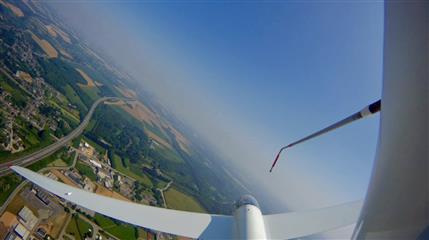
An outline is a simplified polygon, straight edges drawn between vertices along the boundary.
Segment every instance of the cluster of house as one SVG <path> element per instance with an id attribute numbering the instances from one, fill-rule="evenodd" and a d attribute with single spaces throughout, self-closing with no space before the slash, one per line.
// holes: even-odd
<path id="1" fill-rule="evenodd" d="M 97 176 L 97 182 L 101 184 L 105 187 L 110 190 L 114 190 L 115 181 L 117 181 L 117 186 L 119 186 L 119 192 L 124 196 L 128 198 L 132 198 L 133 192 L 134 180 L 128 177 L 121 174 L 111 167 L 111 163 L 106 151 L 105 155 L 101 155 L 95 151 L 94 147 L 84 141 L 79 146 L 79 160 L 87 163 L 91 167 L 93 171 Z"/>
<path id="2" fill-rule="evenodd" d="M 3 115 L 5 118 L 5 122 L 4 126 L 0 130 L 0 132 L 4 137 L 1 138 L 0 149 L 14 153 L 24 150 L 24 146 L 23 141 L 18 135 L 19 134 L 14 134 L 13 127 L 15 117 L 20 114 L 20 110 L 14 106 L 10 100 L 10 93 L 9 93 L 0 87 L 0 107 L 4 110 Z"/>
<path id="3" fill-rule="evenodd" d="M 43 78 L 38 77 L 34 78 L 28 73 L 23 71 L 18 70 L 15 74 L 15 78 L 19 80 L 21 80 L 20 83 L 22 85 L 31 93 L 35 96 L 36 99 L 40 99 L 44 98 L 45 90 L 47 86 Z"/>
<path id="4" fill-rule="evenodd" d="M 94 148 L 90 144 L 86 142 L 82 142 L 79 146 L 79 160 L 87 163 L 91 167 L 93 171 L 97 176 L 97 182 L 102 185 L 108 189 L 118 191 L 122 195 L 129 199 L 134 199 L 135 181 L 137 181 L 129 176 L 123 174 L 112 168 L 110 159 L 108 157 L 107 151 L 103 156 L 97 153 Z M 144 194 L 143 199 L 146 204 L 157 205 L 157 200 L 153 196 L 148 194 Z M 86 187 L 81 181 L 80 185 L 84 188 Z M 158 176 L 163 174 L 158 172 Z M 114 188 L 115 184 L 118 188 Z"/>
<path id="5" fill-rule="evenodd" d="M 22 111 L 21 115 L 35 127 L 39 129 L 39 130 L 43 130 L 47 123 L 51 130 L 55 131 L 61 118 L 58 116 L 50 116 L 47 118 L 39 114 L 38 110 L 41 105 L 46 104 L 44 100 L 46 95 L 53 95 L 59 99 L 61 94 L 44 81 L 44 79 L 39 77 L 33 78 L 30 74 L 19 70 L 15 73 L 15 77 L 26 90 L 32 94 L 33 98 L 31 101 L 31 104 L 27 104 L 25 109 Z M 76 106 L 69 104 L 71 108 Z"/>
<path id="6" fill-rule="evenodd" d="M 32 78 L 30 74 L 22 71 L 18 71 L 14 74 L 14 78 L 25 91 L 34 97 L 30 98 L 24 109 L 20 109 L 19 107 L 13 104 L 12 100 L 11 93 L 0 87 L 0 107 L 5 111 L 2 111 L 7 120 L 7 124 L 0 130 L 0 134 L 7 136 L 3 138 L 1 143 L 0 141 L 0 149 L 2 150 L 9 151 L 13 153 L 25 150 L 24 142 L 15 129 L 17 128 L 15 119 L 19 116 L 26 120 L 34 127 L 40 131 L 44 129 L 47 125 L 51 130 L 55 131 L 58 125 L 59 119 L 45 117 L 39 113 L 39 107 L 45 103 L 45 95 L 46 91 L 59 95 L 59 93 L 50 86 L 41 78 Z"/>

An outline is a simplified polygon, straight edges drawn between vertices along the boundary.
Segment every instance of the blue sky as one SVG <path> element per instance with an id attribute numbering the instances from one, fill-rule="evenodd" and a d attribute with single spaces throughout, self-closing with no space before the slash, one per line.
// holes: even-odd
<path id="1" fill-rule="evenodd" d="M 249 184 L 257 183 L 262 190 L 291 209 L 323 206 L 364 197 L 370 174 L 377 141 L 378 127 L 378 116 L 367 119 L 292 149 L 283 156 L 273 174 L 267 174 L 271 161 L 280 147 L 353 113 L 381 97 L 383 13 L 383 4 L 379 2 L 357 2 L 341 3 L 337 1 L 315 2 L 268 2 L 229 3 L 223 2 L 200 3 L 193 1 L 182 3 L 142 3 L 133 2 L 57 3 L 58 8 L 92 45 L 102 49 L 134 76 L 146 88 L 151 91 L 180 118 L 213 144 L 223 155 L 237 166 L 236 175 L 247 176 Z"/>

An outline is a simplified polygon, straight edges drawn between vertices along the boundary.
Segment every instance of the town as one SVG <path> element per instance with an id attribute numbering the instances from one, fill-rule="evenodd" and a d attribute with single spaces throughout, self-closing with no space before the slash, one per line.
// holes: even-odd
<path id="1" fill-rule="evenodd" d="M 11 154 L 27 150 L 33 146 L 38 144 L 40 140 L 49 142 L 54 139 L 59 138 L 70 131 L 72 125 L 79 121 L 79 116 L 75 106 L 67 102 L 64 96 L 45 82 L 43 78 L 38 77 L 34 78 L 29 74 L 22 71 L 17 71 L 13 76 L 5 66 L 4 66 L 0 68 L 3 80 L 0 84 L 0 150 L 10 152 Z M 50 132 L 49 136 L 42 136 L 46 132 Z M 28 138 L 29 133 L 34 138 Z M 75 118 L 74 122 L 72 118 Z"/>

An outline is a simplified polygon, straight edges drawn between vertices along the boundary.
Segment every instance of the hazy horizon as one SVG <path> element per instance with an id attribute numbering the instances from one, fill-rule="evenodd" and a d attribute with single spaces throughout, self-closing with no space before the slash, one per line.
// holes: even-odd
<path id="1" fill-rule="evenodd" d="M 51 3 L 88 42 L 104 52 L 189 126 L 201 135 L 237 167 L 232 172 L 248 179 L 247 184 L 260 184 L 261 194 L 266 193 L 272 201 L 279 201 L 291 210 L 326 206 L 364 198 L 375 153 L 378 130 L 378 116 L 357 123 L 292 149 L 283 156 L 273 173 L 268 173 L 271 162 L 280 147 L 353 113 L 381 97 L 383 12 L 383 3 L 273 3 L 265 4 L 254 2 L 242 4 L 234 3 L 153 3 L 84 2 L 70 3 Z"/>

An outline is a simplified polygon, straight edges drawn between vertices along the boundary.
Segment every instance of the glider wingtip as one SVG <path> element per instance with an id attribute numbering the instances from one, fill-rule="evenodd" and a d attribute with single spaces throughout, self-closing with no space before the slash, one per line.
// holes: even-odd
<path id="1" fill-rule="evenodd" d="M 275 160 L 271 167 L 269 171 L 271 173 L 276 165 L 277 160 Z"/>

